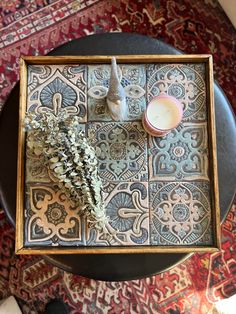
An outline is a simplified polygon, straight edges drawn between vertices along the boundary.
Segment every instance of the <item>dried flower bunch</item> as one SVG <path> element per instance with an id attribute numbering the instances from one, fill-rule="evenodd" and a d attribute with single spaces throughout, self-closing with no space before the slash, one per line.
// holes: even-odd
<path id="1" fill-rule="evenodd" d="M 104 230 L 107 220 L 101 194 L 102 183 L 98 174 L 97 161 L 94 148 L 90 144 L 84 133 L 81 129 L 81 125 L 77 116 L 68 116 L 62 111 L 56 116 L 50 113 L 44 113 L 39 117 L 32 113 L 28 113 L 25 119 L 25 128 L 27 132 L 27 145 L 31 152 L 38 156 L 43 156 L 44 161 L 49 170 L 56 179 L 59 186 L 81 211 L 84 214 L 88 217 L 88 222 L 97 228 Z"/>

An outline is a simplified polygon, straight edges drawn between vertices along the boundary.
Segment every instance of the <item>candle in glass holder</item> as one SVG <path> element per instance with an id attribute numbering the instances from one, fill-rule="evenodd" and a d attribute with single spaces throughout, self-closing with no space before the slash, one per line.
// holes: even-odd
<path id="1" fill-rule="evenodd" d="M 181 103 L 175 98 L 171 96 L 165 94 L 161 94 L 160 96 L 154 97 L 148 105 L 146 110 L 143 116 L 143 121 L 142 119 L 144 129 L 150 134 L 157 137 L 162 137 L 169 133 L 172 129 L 177 127 L 182 120 L 183 112 L 183 107 Z"/>

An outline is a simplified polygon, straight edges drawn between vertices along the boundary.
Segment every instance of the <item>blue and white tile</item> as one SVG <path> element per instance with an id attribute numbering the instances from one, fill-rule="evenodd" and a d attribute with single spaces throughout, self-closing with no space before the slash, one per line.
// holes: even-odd
<path id="1" fill-rule="evenodd" d="M 59 65 L 51 65 L 47 66 L 43 65 L 28 65 L 28 87 L 29 91 L 27 101 L 27 111 L 39 114 L 47 112 L 56 115 L 61 111 L 65 112 L 66 114 L 79 116 L 82 122 L 87 122 L 87 66 L 83 65 L 75 65 L 71 66 Z"/>
<path id="2" fill-rule="evenodd" d="M 181 245 L 185 246 L 200 245 L 213 245 L 212 233 L 210 196 L 209 193 L 210 189 L 209 182 L 203 181 L 199 181 L 197 182 L 150 182 L 149 185 L 150 209 L 150 245 L 167 246 L 177 246 Z"/>
<path id="3" fill-rule="evenodd" d="M 139 183 L 129 182 L 111 182 L 103 185 L 103 194 L 106 211 L 109 221 L 107 225 L 106 224 L 107 233 L 102 233 L 94 229 L 87 229 L 87 239 L 86 246 L 112 246 L 149 245 L 149 218 L 148 195 L 148 183 L 146 182 Z"/>
<path id="4" fill-rule="evenodd" d="M 207 123 L 182 123 L 179 127 L 173 130 L 163 138 L 150 137 L 149 148 L 149 177 L 150 181 L 162 180 L 163 181 L 187 180 L 191 181 L 198 180 L 208 180 L 208 148 Z"/>
<path id="5" fill-rule="evenodd" d="M 119 123 L 113 122 L 109 123 L 101 122 L 93 122 L 88 125 L 88 135 L 92 144 L 96 149 L 96 154 L 98 161 L 98 169 L 100 177 L 105 181 L 148 181 L 147 149 L 147 135 L 142 126 L 141 122 L 133 122 Z"/>
<path id="6" fill-rule="evenodd" d="M 165 93 L 178 99 L 182 104 L 184 109 L 183 120 L 185 122 L 204 122 L 207 120 L 206 97 L 205 70 L 204 64 L 198 63 L 193 63 L 189 64 L 152 64 L 147 66 L 147 97 L 149 102 L 153 97 L 157 96 L 161 93 Z"/>

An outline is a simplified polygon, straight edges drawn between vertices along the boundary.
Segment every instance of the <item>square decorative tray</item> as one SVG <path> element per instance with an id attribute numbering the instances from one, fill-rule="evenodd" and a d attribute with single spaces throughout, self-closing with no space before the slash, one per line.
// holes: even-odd
<path id="1" fill-rule="evenodd" d="M 185 252 L 205 251 L 212 252 L 220 249 L 220 230 L 214 106 L 212 57 L 207 55 L 128 55 L 116 57 L 120 69 L 121 83 L 125 89 L 128 108 L 127 119 L 122 122 L 115 122 L 111 119 L 107 109 L 105 96 L 109 81 L 111 56 L 45 57 L 22 57 L 20 63 L 20 99 L 18 161 L 16 244 L 16 254 L 118 253 Z M 85 218 L 72 208 L 71 203 L 54 182 L 40 158 L 30 155 L 26 146 L 26 137 L 23 124 L 26 111 L 38 114 L 46 112 L 56 115 L 62 107 L 70 115 L 78 115 L 86 135 L 90 135 L 98 160 L 99 174 L 103 181 L 103 197 L 109 222 L 106 226 L 110 233 L 104 234 L 89 226 Z M 143 130 L 141 119 L 147 103 L 162 92 L 175 96 L 184 106 L 184 115 L 181 124 L 163 138 L 152 137 Z"/>

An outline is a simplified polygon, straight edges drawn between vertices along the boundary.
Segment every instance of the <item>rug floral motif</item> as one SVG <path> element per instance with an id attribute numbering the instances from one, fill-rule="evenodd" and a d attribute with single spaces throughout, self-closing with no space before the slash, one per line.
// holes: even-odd
<path id="1" fill-rule="evenodd" d="M 215 78 L 223 89 L 235 111 L 236 109 L 235 87 L 236 83 L 235 69 L 236 65 L 236 32 L 216 0 L 206 0 L 202 1 L 188 0 L 175 1 L 157 0 L 83 0 L 79 1 L 67 0 L 7 0 L 0 3 L 0 107 L 2 107 L 13 86 L 19 78 L 19 55 L 44 55 L 56 47 L 70 40 L 95 33 L 112 32 L 134 32 L 160 39 L 187 53 L 213 53 Z M 149 278 L 124 282 L 104 282 L 88 279 L 62 271 L 37 256 L 14 256 L 14 230 L 7 221 L 4 213 L 0 211 L 0 299 L 10 295 L 15 295 L 25 313 L 42 313 L 46 304 L 51 298 L 60 297 L 69 305 L 72 313 L 194 313 L 211 313 L 212 303 L 236 293 L 236 248 L 234 234 L 236 226 L 236 206 L 233 205 L 222 227 L 222 251 L 214 254 L 195 254 L 185 261 L 165 272 Z"/>

